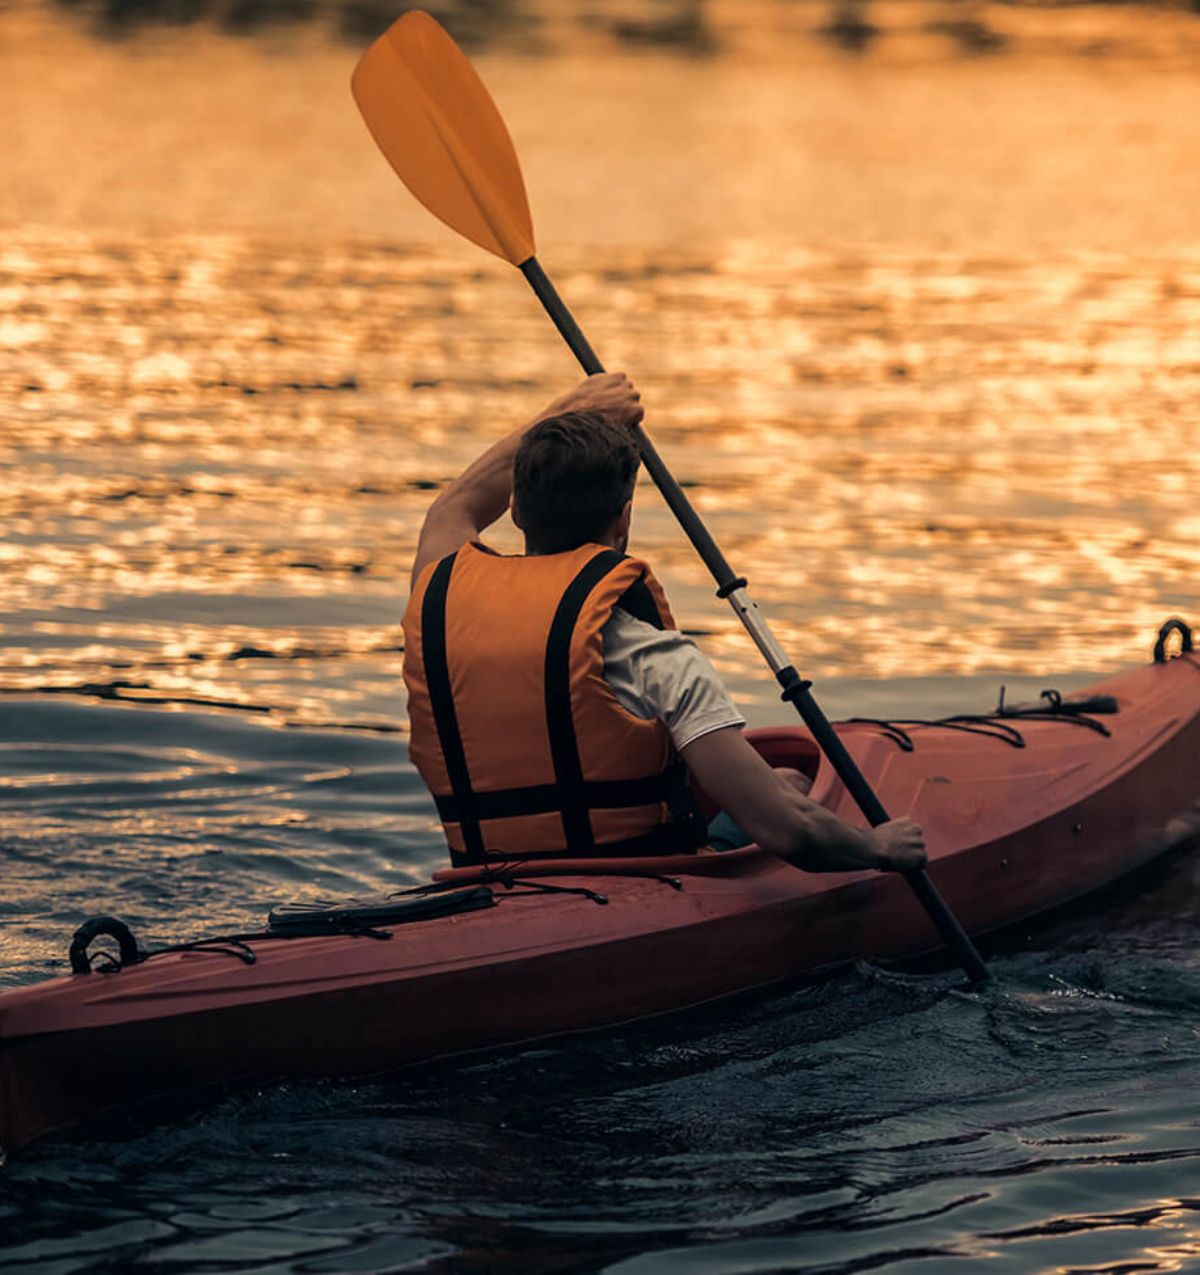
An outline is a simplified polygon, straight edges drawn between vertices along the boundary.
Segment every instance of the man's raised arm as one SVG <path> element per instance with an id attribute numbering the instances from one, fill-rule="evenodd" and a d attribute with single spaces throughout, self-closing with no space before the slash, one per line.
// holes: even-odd
<path id="1" fill-rule="evenodd" d="M 539 415 L 515 432 L 491 446 L 438 496 L 427 512 L 421 531 L 412 570 L 413 584 L 424 567 L 474 540 L 503 514 L 511 499 L 513 460 L 525 432 L 540 421 L 572 411 L 601 411 L 619 424 L 632 426 L 643 418 L 639 393 L 624 373 L 604 373 L 587 377 L 570 391 L 551 402 Z"/>

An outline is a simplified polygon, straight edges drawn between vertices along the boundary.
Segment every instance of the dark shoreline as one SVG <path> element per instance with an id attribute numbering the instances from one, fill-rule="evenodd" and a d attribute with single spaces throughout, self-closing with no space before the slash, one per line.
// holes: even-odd
<path id="1" fill-rule="evenodd" d="M 1028 52 L 1027 18 L 1038 24 L 1031 33 L 1034 44 L 1056 43 L 1056 18 L 1088 10 L 1107 15 L 1123 12 L 1132 21 L 1172 18 L 1191 26 L 1190 18 L 1200 16 L 1200 0 L 1003 0 L 925 0 L 780 0 L 760 8 L 747 24 L 787 43 L 824 43 L 852 55 L 863 55 L 899 37 L 924 36 L 949 55 L 973 56 Z M 636 5 L 614 0 L 590 9 L 539 0 L 427 0 L 421 5 L 445 24 L 466 48 L 476 53 L 497 48 L 534 54 L 555 54 L 577 39 L 628 51 L 649 50 L 703 58 L 731 52 L 730 13 L 716 0 L 646 0 Z M 401 0 L 46 0 L 44 7 L 72 13 L 98 36 L 117 40 L 147 30 L 203 26 L 241 37 L 315 26 L 349 42 L 360 43 L 376 35 L 409 6 Z M 1094 56 L 1125 51 L 1120 40 L 1103 33 L 1078 45 L 1061 33 L 1062 51 Z"/>

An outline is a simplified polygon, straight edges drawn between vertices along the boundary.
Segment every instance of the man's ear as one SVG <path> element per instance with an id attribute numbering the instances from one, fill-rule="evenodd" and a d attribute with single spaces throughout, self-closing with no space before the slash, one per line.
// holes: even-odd
<path id="1" fill-rule="evenodd" d="M 610 525 L 603 541 L 624 552 L 628 543 L 631 521 L 632 500 L 628 500 L 617 517 Z"/>

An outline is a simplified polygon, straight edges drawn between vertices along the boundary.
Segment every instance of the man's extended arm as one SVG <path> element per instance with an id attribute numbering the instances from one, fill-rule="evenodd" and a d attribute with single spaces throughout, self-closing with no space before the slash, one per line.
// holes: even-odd
<path id="1" fill-rule="evenodd" d="M 569 411 L 601 411 L 618 423 L 631 426 L 642 419 L 640 396 L 630 381 L 623 373 L 606 373 L 588 377 L 551 403 L 530 422 L 489 448 L 439 495 L 427 512 L 421 531 L 412 571 L 413 583 L 426 564 L 441 558 L 477 537 L 503 514 L 511 498 L 513 461 L 524 432 L 540 421 Z"/>
<path id="2" fill-rule="evenodd" d="M 784 783 L 735 727 L 708 732 L 683 748 L 681 756 L 702 789 L 759 845 L 807 871 L 849 871 L 870 868 L 909 870 L 923 866 L 926 858 L 921 830 L 909 819 L 899 819 L 871 830 L 855 829 Z"/>

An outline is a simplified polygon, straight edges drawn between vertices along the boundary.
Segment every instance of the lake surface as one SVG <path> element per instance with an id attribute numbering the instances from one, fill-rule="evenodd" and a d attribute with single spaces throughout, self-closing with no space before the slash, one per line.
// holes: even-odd
<path id="1" fill-rule="evenodd" d="M 514 271 L 452 240 L 410 202 L 371 149 L 345 90 L 356 49 L 307 30 L 234 41 L 205 27 L 97 41 L 81 22 L 22 8 L 0 15 L 13 57 L 0 84 L 7 180 L 0 194 L 0 987 L 63 971 L 70 932 L 88 914 L 116 913 L 150 943 L 259 922 L 278 900 L 378 891 L 423 878 L 445 855 L 432 810 L 406 758 L 400 620 L 422 511 L 449 477 L 573 380 L 572 363 Z M 832 715 L 940 714 L 1080 685 L 1145 658 L 1166 615 L 1200 620 L 1200 180 L 1195 130 L 1200 64 L 1157 23 L 1119 28 L 1138 47 L 1088 55 L 1030 44 L 972 59 L 909 28 L 857 59 L 792 30 L 788 44 L 763 37 L 764 4 L 739 23 L 718 5 L 732 47 L 708 58 L 568 44 L 547 57 L 495 46 L 480 59 L 523 154 L 546 264 L 603 358 L 642 385 L 651 434 Z M 154 1270 L 544 1272 L 1169 1271 L 1200 1262 L 1200 868 L 1186 854 L 1073 917 L 1005 940 L 993 990 L 968 994 L 957 976 L 858 969 L 827 983 L 591 1039 L 369 1083 L 278 1087 L 180 1101 L 34 1147 L 0 1177 L 0 1271 Z M 754 723 L 786 720 L 755 654 L 649 486 L 637 493 L 634 538 Z"/>

